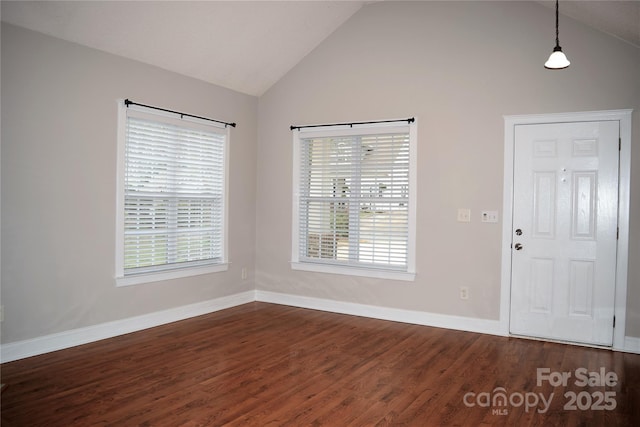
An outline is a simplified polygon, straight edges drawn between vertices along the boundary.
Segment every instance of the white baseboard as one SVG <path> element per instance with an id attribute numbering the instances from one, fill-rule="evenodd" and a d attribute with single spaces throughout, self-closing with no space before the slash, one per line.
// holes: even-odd
<path id="1" fill-rule="evenodd" d="M 632 353 L 640 354 L 640 338 L 636 337 L 625 336 L 625 340 L 624 347 L 621 351 Z"/>
<path id="2" fill-rule="evenodd" d="M 285 305 L 331 312 L 421 325 L 435 327 L 501 336 L 509 336 L 508 328 L 498 320 L 491 320 L 448 315 L 391 308 L 308 297 L 257 290 L 256 295 L 256 301 Z M 622 349 L 615 348 L 612 350 L 640 354 L 640 338 L 626 336 L 625 345 Z"/>
<path id="3" fill-rule="evenodd" d="M 148 314 L 54 334 L 27 340 L 0 345 L 0 358 L 3 363 L 76 346 L 141 330 L 257 301 L 385 320 L 485 334 L 507 336 L 500 321 L 439 314 L 369 305 L 256 290 L 219 298 Z M 624 349 L 615 350 L 640 354 L 640 338 L 626 336 Z"/>
<path id="4" fill-rule="evenodd" d="M 255 301 L 255 290 L 232 295 L 143 315 L 53 334 L 22 341 L 5 344 L 0 347 L 0 358 L 3 363 L 76 346 L 141 330 L 217 311 Z"/>
<path id="5" fill-rule="evenodd" d="M 255 299 L 258 301 L 338 313 L 420 325 L 487 334 L 505 336 L 503 327 L 499 320 L 491 320 L 448 315 L 392 308 L 308 297 L 257 290 Z"/>

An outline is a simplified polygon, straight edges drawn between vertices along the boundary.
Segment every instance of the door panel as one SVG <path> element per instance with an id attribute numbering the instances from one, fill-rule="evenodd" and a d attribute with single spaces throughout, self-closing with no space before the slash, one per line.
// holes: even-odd
<path id="1" fill-rule="evenodd" d="M 515 126 L 513 240 L 510 331 L 514 334 L 600 345 L 612 345 L 615 284 L 618 181 L 618 149 L 619 125 L 617 121 L 589 122 L 523 125 Z"/>

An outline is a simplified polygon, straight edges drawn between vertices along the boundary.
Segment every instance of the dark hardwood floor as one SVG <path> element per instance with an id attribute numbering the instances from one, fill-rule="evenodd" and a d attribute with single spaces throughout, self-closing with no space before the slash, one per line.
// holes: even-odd
<path id="1" fill-rule="evenodd" d="M 589 348 L 469 333 L 357 317 L 262 303 L 253 303 L 219 312 L 78 347 L 3 364 L 1 368 L 2 382 L 9 385 L 1 394 L 2 427 L 27 426 L 282 426 L 316 425 L 335 426 L 545 425 L 583 425 L 587 426 L 640 425 L 640 356 Z M 600 385 L 600 368 L 617 375 L 617 382 L 608 374 L 609 385 Z M 550 380 L 538 385 L 537 368 L 548 368 Z M 552 383 L 564 372 L 572 374 L 565 385 Z M 592 385 L 582 385 L 584 376 L 591 379 Z"/>

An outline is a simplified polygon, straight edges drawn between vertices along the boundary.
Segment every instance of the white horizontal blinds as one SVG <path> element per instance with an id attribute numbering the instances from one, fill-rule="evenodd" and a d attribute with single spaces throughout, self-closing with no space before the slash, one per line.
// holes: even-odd
<path id="1" fill-rule="evenodd" d="M 186 121 L 184 126 L 166 122 L 161 117 L 157 120 L 128 116 L 126 129 L 125 172 L 124 263 L 125 274 L 141 273 L 199 264 L 213 264 L 223 261 L 223 217 L 225 151 L 226 133 L 203 130 L 199 127 L 191 127 Z"/>
<path id="2" fill-rule="evenodd" d="M 349 136 L 301 138 L 300 204 L 299 256 L 301 261 L 348 265 L 363 267 L 377 267 L 406 270 L 408 265 L 409 195 L 409 133 L 408 132 L 353 135 Z"/>
<path id="3" fill-rule="evenodd" d="M 409 132 L 405 134 L 395 134 L 363 137 L 361 141 L 364 151 L 360 174 L 361 180 L 360 229 L 359 261 L 375 264 L 385 264 L 407 268 L 408 242 L 409 167 Z"/>

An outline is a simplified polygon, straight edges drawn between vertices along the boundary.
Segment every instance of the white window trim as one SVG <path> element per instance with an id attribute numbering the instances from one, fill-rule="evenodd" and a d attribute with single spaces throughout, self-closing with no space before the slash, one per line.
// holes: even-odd
<path id="1" fill-rule="evenodd" d="M 324 264 L 320 262 L 301 262 L 299 258 L 299 208 L 300 194 L 298 186 L 300 181 L 300 138 L 358 135 L 366 133 L 366 129 L 387 127 L 391 128 L 398 127 L 398 123 L 383 123 L 356 125 L 341 125 L 322 128 L 302 128 L 293 131 L 293 189 L 292 212 L 292 245 L 291 268 L 295 270 L 365 277 L 406 281 L 414 281 L 416 274 L 416 233 L 417 187 L 417 117 L 413 122 L 408 124 L 409 130 L 409 198 L 408 221 L 407 270 L 399 271 L 382 267 L 378 268 L 372 268 Z M 402 125 L 403 132 L 407 125 Z"/>
<path id="2" fill-rule="evenodd" d="M 188 121 L 194 124 L 224 128 L 224 125 L 216 125 L 211 122 L 186 116 L 182 118 L 177 114 L 154 110 L 132 105 L 126 106 L 123 99 L 117 100 L 118 110 L 117 145 L 117 180 L 116 203 L 116 238 L 115 281 L 117 287 L 135 285 L 145 283 L 161 281 L 226 271 L 229 265 L 228 256 L 228 193 L 229 171 L 229 142 L 230 130 L 226 126 L 226 131 L 224 167 L 224 204 L 222 216 L 223 224 L 223 254 L 222 259 L 219 263 L 181 268 L 175 268 L 159 271 L 124 276 L 124 223 L 125 193 L 124 189 L 125 183 L 125 153 L 127 112 L 128 108 L 133 111 L 171 118 L 183 121 Z"/>

